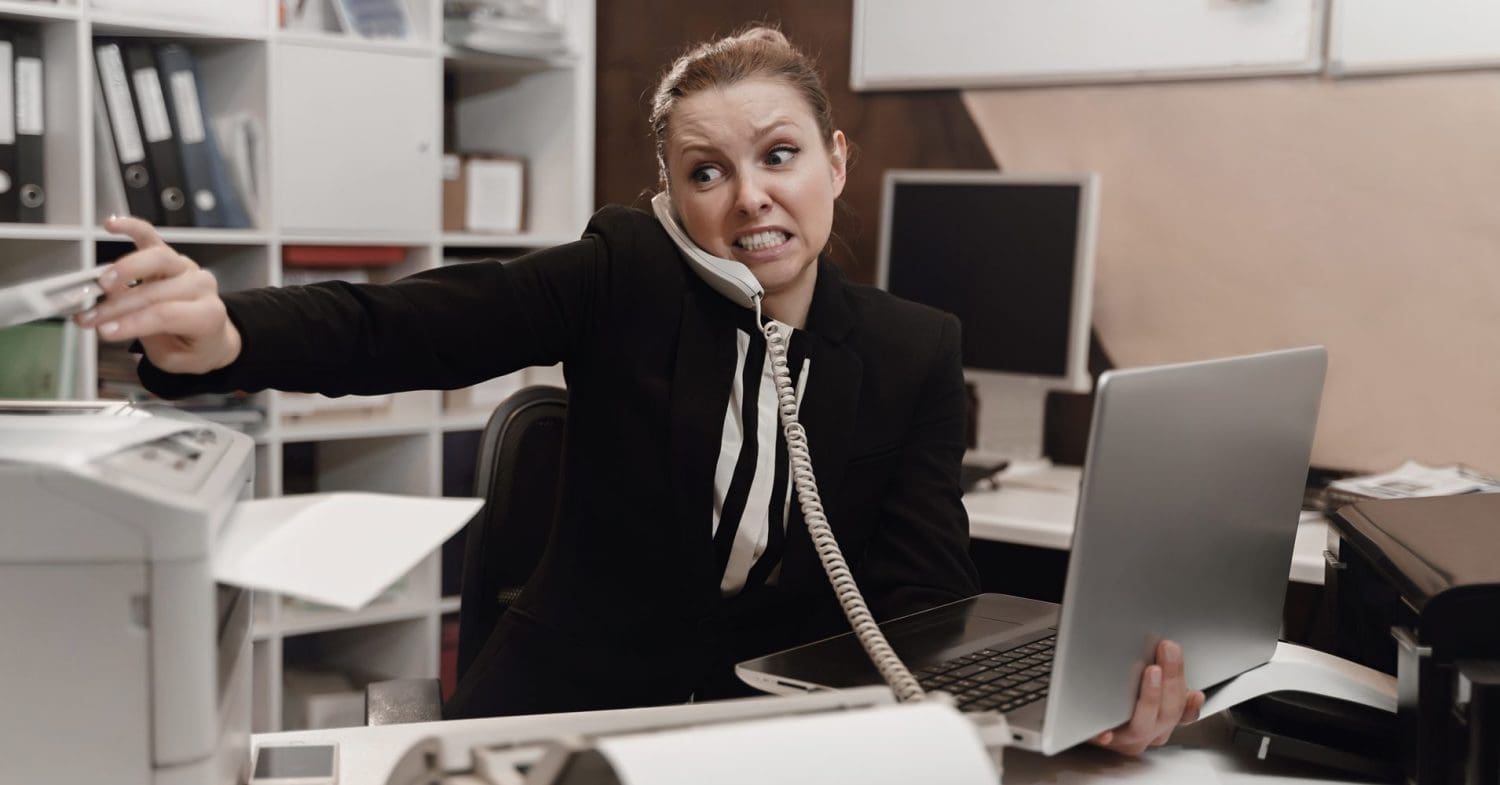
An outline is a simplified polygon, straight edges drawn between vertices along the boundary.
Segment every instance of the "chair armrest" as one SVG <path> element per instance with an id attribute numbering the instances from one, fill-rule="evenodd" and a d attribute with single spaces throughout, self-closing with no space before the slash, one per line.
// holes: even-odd
<path id="1" fill-rule="evenodd" d="M 370 726 L 442 720 L 440 682 L 436 679 L 409 678 L 374 682 L 367 685 L 365 691 L 365 710 L 366 724 Z"/>

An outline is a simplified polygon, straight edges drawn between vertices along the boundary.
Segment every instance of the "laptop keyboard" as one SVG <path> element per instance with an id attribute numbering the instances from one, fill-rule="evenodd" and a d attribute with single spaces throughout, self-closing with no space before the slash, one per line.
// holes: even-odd
<path id="1" fill-rule="evenodd" d="M 1007 650 L 985 649 L 918 670 L 914 673 L 924 690 L 946 691 L 954 697 L 959 709 L 967 711 L 993 710 L 1004 713 L 1047 697 L 1055 644 L 1055 635 Z"/>

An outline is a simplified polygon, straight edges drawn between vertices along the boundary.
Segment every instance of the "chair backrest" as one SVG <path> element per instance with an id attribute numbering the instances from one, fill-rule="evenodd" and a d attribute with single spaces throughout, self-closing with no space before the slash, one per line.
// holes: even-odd
<path id="1" fill-rule="evenodd" d="M 517 391 L 499 404 L 485 426 L 480 445 L 475 482 L 475 495 L 486 499 L 483 509 L 467 526 L 462 579 L 457 674 L 460 680 L 479 653 L 502 614 L 517 597 L 542 556 L 554 520 L 560 476 L 567 400 L 567 391 L 552 386 L 533 386 Z"/>

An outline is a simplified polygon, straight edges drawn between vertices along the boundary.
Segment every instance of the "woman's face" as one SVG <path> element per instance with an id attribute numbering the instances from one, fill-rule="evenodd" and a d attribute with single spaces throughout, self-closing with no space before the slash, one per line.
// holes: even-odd
<path id="1" fill-rule="evenodd" d="M 824 143 L 809 105 L 795 88 L 771 79 L 751 79 L 721 88 L 704 90 L 680 99 L 671 116 L 667 155 L 670 192 L 689 237 L 711 254 L 745 263 L 771 297 L 805 289 L 808 296 L 815 279 L 815 259 L 829 239 L 835 200 L 845 186 L 847 147 L 843 134 L 835 131 L 832 150 Z"/>

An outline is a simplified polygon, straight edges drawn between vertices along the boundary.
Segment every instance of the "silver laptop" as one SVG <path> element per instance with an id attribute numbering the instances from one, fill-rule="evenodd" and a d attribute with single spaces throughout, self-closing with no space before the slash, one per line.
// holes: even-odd
<path id="1" fill-rule="evenodd" d="M 1006 712 L 1017 746 L 1051 755 L 1130 719 L 1142 673 L 1161 638 L 1182 643 L 1189 689 L 1207 689 L 1267 661 L 1275 648 L 1326 366 L 1326 351 L 1319 346 L 1176 365 L 1106 372 L 1099 383 L 1062 605 L 988 593 L 882 624 L 892 644 L 925 687 L 952 692 L 962 709 Z M 788 693 L 880 683 L 851 633 L 740 663 L 736 671 L 743 681 L 767 692 Z"/>

